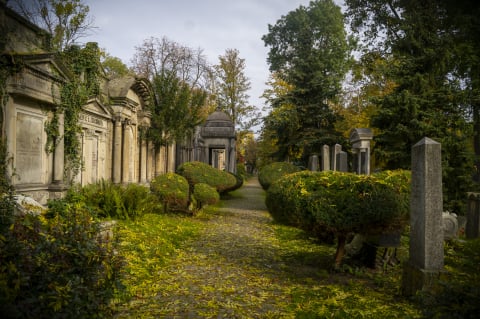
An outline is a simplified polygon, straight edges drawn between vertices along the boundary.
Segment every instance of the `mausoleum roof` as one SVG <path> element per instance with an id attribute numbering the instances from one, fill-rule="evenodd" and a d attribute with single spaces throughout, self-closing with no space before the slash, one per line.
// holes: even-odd
<path id="1" fill-rule="evenodd" d="M 230 138 L 235 137 L 235 131 L 233 122 L 227 114 L 221 110 L 217 109 L 216 111 L 209 115 L 204 125 L 201 130 L 201 134 L 202 138 Z"/>
<path id="2" fill-rule="evenodd" d="M 216 111 L 209 115 L 206 121 L 204 126 L 207 127 L 232 127 L 234 126 L 232 121 L 228 115 L 224 112 L 219 110 L 216 110 Z"/>

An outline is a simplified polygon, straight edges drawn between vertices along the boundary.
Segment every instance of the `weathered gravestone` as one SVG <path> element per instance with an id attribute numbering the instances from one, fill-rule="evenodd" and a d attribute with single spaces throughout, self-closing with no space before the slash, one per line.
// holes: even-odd
<path id="1" fill-rule="evenodd" d="M 408 296 L 413 295 L 420 290 L 429 290 L 434 287 L 443 270 L 444 264 L 444 245 L 442 212 L 443 214 L 442 179 L 441 152 L 441 144 L 429 138 L 424 138 L 412 147 L 412 172 L 410 224 L 410 236 L 409 259 L 404 266 L 402 282 L 402 293 Z"/>
<path id="2" fill-rule="evenodd" d="M 321 158 L 321 163 L 320 167 L 322 171 L 329 171 L 330 169 L 330 147 L 327 145 L 323 145 L 322 149 Z"/>
<path id="3" fill-rule="evenodd" d="M 308 170 L 313 171 L 318 171 L 319 169 L 319 160 L 318 155 L 312 155 L 309 157 L 308 166 Z"/>
<path id="4" fill-rule="evenodd" d="M 480 193 L 468 193 L 468 197 L 467 218 L 465 229 L 465 234 L 467 239 L 471 239 L 480 237 Z"/>

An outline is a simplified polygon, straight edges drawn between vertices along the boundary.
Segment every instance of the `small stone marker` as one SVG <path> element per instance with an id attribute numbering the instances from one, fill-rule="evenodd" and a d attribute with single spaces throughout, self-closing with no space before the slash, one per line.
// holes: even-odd
<path id="1" fill-rule="evenodd" d="M 480 237 L 480 193 L 468 193 L 468 198 L 467 219 L 465 229 L 465 234 L 467 239 L 471 239 Z"/>
<path id="2" fill-rule="evenodd" d="M 402 282 L 402 290 L 404 295 L 413 295 L 420 290 L 429 290 L 435 286 L 436 282 L 443 270 L 444 264 L 443 212 L 442 177 L 441 154 L 441 144 L 429 138 L 425 137 L 412 147 L 412 178 L 410 222 L 410 237 L 409 260 L 404 266 Z"/>
<path id="3" fill-rule="evenodd" d="M 338 170 L 340 165 L 339 166 L 338 160 L 339 162 L 339 155 L 342 151 L 342 146 L 339 144 L 335 144 L 332 148 L 331 161 L 330 166 L 331 164 L 331 170 L 336 171 Z"/>
<path id="4" fill-rule="evenodd" d="M 308 170 L 313 171 L 318 171 L 319 167 L 319 162 L 318 155 L 312 155 L 309 157 L 308 166 Z"/>
<path id="5" fill-rule="evenodd" d="M 330 147 L 327 145 L 323 145 L 321 157 L 321 170 L 324 171 L 329 171 L 330 169 Z"/>

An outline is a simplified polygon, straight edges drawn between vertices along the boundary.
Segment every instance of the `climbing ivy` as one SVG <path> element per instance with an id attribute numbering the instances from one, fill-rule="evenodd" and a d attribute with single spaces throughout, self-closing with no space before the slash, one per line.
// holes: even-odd
<path id="1" fill-rule="evenodd" d="M 64 114 L 64 134 L 65 174 L 77 175 L 82 166 L 81 150 L 79 136 L 82 130 L 79 121 L 79 116 L 83 106 L 85 105 L 90 97 L 98 95 L 100 91 L 99 74 L 100 76 L 100 51 L 96 43 L 87 43 L 85 47 L 72 46 L 60 53 L 62 60 L 73 76 L 70 80 L 62 84 L 60 90 L 60 101 L 56 102 L 56 107 L 52 117 L 46 124 L 45 129 L 47 133 L 47 143 L 46 148 L 48 152 L 53 152 L 61 138 L 59 130 L 59 118 L 60 114 Z"/>

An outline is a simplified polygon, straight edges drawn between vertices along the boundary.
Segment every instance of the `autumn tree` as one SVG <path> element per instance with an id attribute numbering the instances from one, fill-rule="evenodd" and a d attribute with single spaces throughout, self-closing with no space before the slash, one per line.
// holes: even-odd
<path id="1" fill-rule="evenodd" d="M 41 27 L 46 29 L 52 36 L 52 45 L 54 50 L 63 51 L 69 46 L 73 44 L 79 39 L 89 35 L 93 28 L 93 18 L 90 14 L 89 6 L 85 4 L 84 0 L 33 0 L 29 1 L 17 0 L 11 0 L 7 4 L 30 21 Z"/>
<path id="2" fill-rule="evenodd" d="M 203 121 L 211 109 L 211 105 L 212 71 L 201 49 L 193 49 L 170 40 L 165 37 L 160 39 L 152 37 L 143 41 L 142 45 L 136 47 L 136 52 L 132 60 L 132 67 L 135 73 L 152 80 L 157 101 L 152 108 L 152 126 L 148 132 L 148 137 L 158 146 L 181 140 L 192 135 L 195 127 Z"/>
<path id="3" fill-rule="evenodd" d="M 247 131 L 256 124 L 259 118 L 259 114 L 254 106 L 248 104 L 249 95 L 247 93 L 251 87 L 251 83 L 244 73 L 246 68 L 245 59 L 240 58 L 240 52 L 236 49 L 227 49 L 224 55 L 219 56 L 219 64 L 215 66 L 217 106 L 227 113 L 233 121 L 234 125 L 242 131 Z"/>
<path id="4" fill-rule="evenodd" d="M 383 162 L 385 168 L 410 168 L 410 160 L 411 146 L 426 135 L 442 143 L 443 174 L 445 208 L 462 214 L 466 193 L 471 186 L 472 163 L 468 145 L 471 137 L 471 126 L 467 119 L 468 108 L 464 96 L 464 84 L 468 78 L 458 72 L 462 68 L 458 61 L 465 61 L 466 56 L 460 53 L 465 41 L 460 38 L 466 36 L 451 9 L 458 4 L 449 0 L 441 1 L 393 1 L 377 0 L 373 1 L 355 0 L 347 0 L 352 29 L 363 35 L 363 39 L 370 47 L 374 48 L 390 61 L 384 74 L 395 83 L 394 90 L 377 100 L 378 112 L 372 119 L 372 124 L 380 130 L 375 139 L 375 156 Z"/>
<path id="5" fill-rule="evenodd" d="M 297 110 L 290 100 L 289 95 L 294 87 L 280 77 L 278 73 L 272 73 L 267 83 L 267 87 L 262 96 L 266 101 L 266 107 L 264 111 L 268 114 L 263 119 L 263 125 L 259 142 L 260 147 L 259 156 L 266 165 L 271 161 L 283 161 L 297 158 L 301 151 L 300 147 L 295 143 L 298 139 L 300 125 L 297 113 Z"/>
<path id="6" fill-rule="evenodd" d="M 268 26 L 269 33 L 262 37 L 266 46 L 270 48 L 267 60 L 270 66 L 270 71 L 276 72 L 293 87 L 288 99 L 298 117 L 298 134 L 288 142 L 301 147 L 302 151 L 301 157 L 305 160 L 311 153 L 319 150 L 321 145 L 334 143 L 342 140 L 340 133 L 335 130 L 335 123 L 338 119 L 338 115 L 334 113 L 330 107 L 331 102 L 335 100 L 341 91 L 341 84 L 349 67 L 351 46 L 344 27 L 343 16 L 338 6 L 331 0 L 318 0 L 310 2 L 309 6 L 302 6 L 284 16 L 273 25 Z"/>

